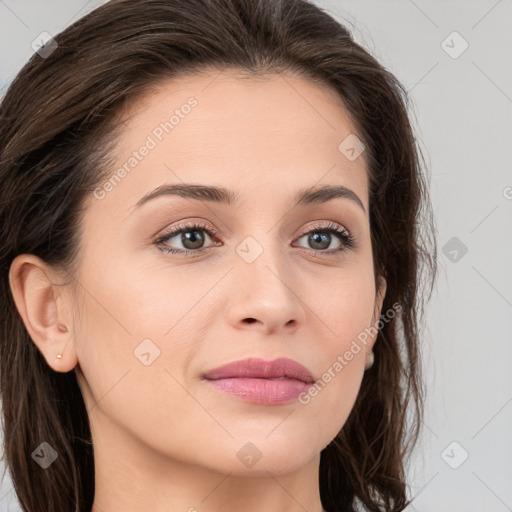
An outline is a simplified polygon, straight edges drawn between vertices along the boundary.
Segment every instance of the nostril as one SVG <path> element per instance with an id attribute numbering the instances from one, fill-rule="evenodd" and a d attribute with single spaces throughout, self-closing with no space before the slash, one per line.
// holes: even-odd
<path id="1" fill-rule="evenodd" d="M 248 323 L 252 323 L 256 322 L 256 319 L 252 318 L 248 318 L 244 320 Z"/>

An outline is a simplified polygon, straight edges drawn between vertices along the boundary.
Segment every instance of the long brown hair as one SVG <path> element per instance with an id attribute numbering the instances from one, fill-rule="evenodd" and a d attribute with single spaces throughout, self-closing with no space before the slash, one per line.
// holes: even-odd
<path id="1" fill-rule="evenodd" d="M 1 395 L 3 408 L 4 456 L 20 503 L 25 512 L 90 512 L 94 496 L 94 460 L 88 416 L 74 373 L 53 372 L 32 341 L 15 306 L 8 279 L 9 265 L 18 254 L 30 253 L 73 276 L 80 252 L 80 224 L 86 198 L 112 172 L 110 155 L 119 134 L 112 120 L 125 102 L 132 101 L 158 81 L 211 69 L 235 69 L 251 76 L 291 72 L 331 86 L 338 92 L 364 143 L 370 187 L 370 225 L 376 278 L 383 275 L 387 281 L 383 312 L 400 305 L 400 313 L 383 323 L 374 347 L 375 363 L 365 374 L 354 408 L 338 436 L 321 452 L 320 491 L 323 507 L 329 512 L 350 510 L 360 503 L 369 511 L 399 512 L 407 506 L 406 460 L 420 433 L 424 396 L 419 346 L 425 301 L 430 298 L 436 274 L 436 246 L 434 225 L 423 162 L 408 116 L 410 102 L 405 88 L 371 54 L 354 42 L 348 30 L 321 8 L 306 0 L 112 0 L 74 23 L 55 38 L 57 47 L 33 56 L 12 82 L 1 104 L 0 121 L 0 321 Z M 30 455 L 45 440 L 60 454 L 57 460 L 43 472 Z"/>

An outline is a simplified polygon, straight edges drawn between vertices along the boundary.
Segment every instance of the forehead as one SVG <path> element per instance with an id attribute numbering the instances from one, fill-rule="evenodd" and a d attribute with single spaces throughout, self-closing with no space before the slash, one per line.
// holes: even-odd
<path id="1" fill-rule="evenodd" d="M 171 120 L 173 137 L 166 137 L 166 143 L 172 143 L 172 139 L 178 139 L 181 145 L 186 141 L 180 138 L 180 132 L 187 135 L 195 133 L 205 136 L 205 141 L 214 140 L 221 143 L 228 136 L 230 141 L 238 137 L 257 141 L 266 139 L 267 144 L 275 133 L 281 135 L 273 146 L 282 146 L 284 142 L 298 142 L 298 137 L 311 139 L 320 136 L 328 144 L 341 136 L 356 133 L 356 129 L 340 97 L 335 90 L 323 82 L 310 80 L 300 76 L 287 74 L 274 74 L 259 76 L 240 75 L 233 72 L 208 72 L 203 74 L 187 75 L 176 79 L 162 80 L 151 86 L 124 110 L 120 121 L 124 129 L 124 142 L 129 146 L 136 144 L 141 132 L 152 132 L 161 123 Z M 196 104 L 192 109 L 187 106 L 192 100 Z M 180 122 L 189 117 L 187 124 Z"/>
<path id="2" fill-rule="evenodd" d="M 290 74 L 279 74 L 254 77 L 217 71 L 166 80 L 152 86 L 120 115 L 121 134 L 116 152 L 116 168 L 124 167 L 123 179 L 106 199 L 123 201 L 126 209 L 152 188 L 166 183 L 195 182 L 199 184 L 217 184 L 240 190 L 241 197 L 249 189 L 252 196 L 262 195 L 267 198 L 283 194 L 287 189 L 290 197 L 295 190 L 320 184 L 340 184 L 354 189 L 367 207 L 367 180 L 364 153 L 357 159 L 347 158 L 343 142 L 357 136 L 356 129 L 338 94 L 326 84 Z"/>

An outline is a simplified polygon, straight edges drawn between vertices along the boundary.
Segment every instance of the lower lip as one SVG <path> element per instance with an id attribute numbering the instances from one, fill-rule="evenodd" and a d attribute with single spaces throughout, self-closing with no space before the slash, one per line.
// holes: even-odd
<path id="1" fill-rule="evenodd" d="M 218 390 L 235 396 L 249 402 L 268 405 L 279 405 L 297 399 L 300 394 L 307 391 L 312 384 L 294 379 L 235 378 L 223 378 L 225 379 L 207 380 L 209 384 Z"/>

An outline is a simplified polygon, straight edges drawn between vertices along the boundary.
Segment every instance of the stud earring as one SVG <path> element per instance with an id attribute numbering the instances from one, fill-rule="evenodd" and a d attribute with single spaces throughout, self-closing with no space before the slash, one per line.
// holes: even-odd
<path id="1" fill-rule="evenodd" d="M 56 357 L 58 358 L 56 359 L 62 359 L 62 354 L 60 353 L 58 353 Z"/>

